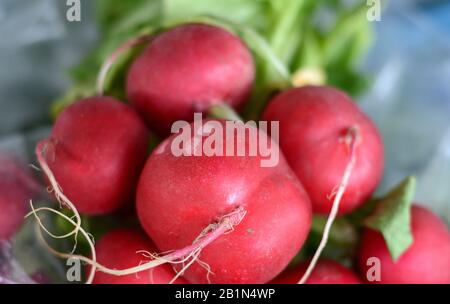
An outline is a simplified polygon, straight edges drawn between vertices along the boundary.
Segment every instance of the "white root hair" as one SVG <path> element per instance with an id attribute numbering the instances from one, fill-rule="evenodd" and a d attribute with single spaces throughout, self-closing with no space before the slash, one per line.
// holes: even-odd
<path id="1" fill-rule="evenodd" d="M 340 202 L 345 192 L 352 172 L 356 161 L 356 156 L 355 151 L 360 139 L 359 127 L 353 125 L 342 139 L 349 149 L 348 161 L 340 183 L 335 187 L 333 188 L 331 194 L 327 197 L 331 200 L 334 196 L 334 199 L 330 213 L 325 226 L 321 241 L 306 271 L 298 283 L 299 284 L 304 284 L 308 279 L 315 267 L 320 256 L 328 241 L 330 231 L 333 223 L 338 213 Z"/>

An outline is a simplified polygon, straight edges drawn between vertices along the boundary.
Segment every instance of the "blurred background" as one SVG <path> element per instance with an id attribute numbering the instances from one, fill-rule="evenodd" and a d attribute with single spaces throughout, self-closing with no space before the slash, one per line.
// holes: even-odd
<path id="1" fill-rule="evenodd" d="M 381 21 L 369 22 L 374 31 L 369 50 L 358 60 L 357 71 L 367 76 L 367 85 L 354 96 L 365 110 L 377 123 L 384 137 L 387 159 L 385 176 L 378 192 L 383 193 L 408 175 L 416 175 L 418 179 L 417 200 L 430 207 L 450 222 L 450 1 L 430 1 L 396 0 L 383 2 Z M 34 163 L 33 151 L 36 140 L 45 136 L 49 131 L 51 124 L 50 110 L 52 103 L 66 92 L 74 83 L 67 70 L 78 63 L 96 47 L 101 36 L 101 30 L 98 25 L 98 1 L 81 1 L 82 22 L 70 22 L 66 20 L 66 1 L 54 0 L 0 0 L 0 92 L 0 151 L 9 151 L 24 158 L 30 163 Z M 333 10 L 319 14 L 320 21 L 326 24 L 328 19 L 333 18 Z"/>

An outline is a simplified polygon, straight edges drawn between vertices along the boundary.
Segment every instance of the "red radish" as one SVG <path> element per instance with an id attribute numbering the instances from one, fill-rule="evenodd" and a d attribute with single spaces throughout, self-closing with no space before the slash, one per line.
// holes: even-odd
<path id="1" fill-rule="evenodd" d="M 171 29 L 157 36 L 131 66 L 127 80 L 127 94 L 130 101 L 144 117 L 146 121 L 152 129 L 163 135 L 170 133 L 171 124 L 178 120 L 192 121 L 194 112 L 207 111 L 212 104 L 224 102 L 236 108 L 240 107 L 250 94 L 255 72 L 251 54 L 241 40 L 226 30 L 219 27 L 203 24 L 185 24 Z"/>
<path id="2" fill-rule="evenodd" d="M 280 121 L 280 147 L 293 170 L 297 175 L 311 198 L 314 212 L 325 214 L 329 213 L 332 205 L 329 197 L 334 193 L 342 178 L 348 162 L 348 146 L 344 139 L 345 134 L 354 127 L 358 130 L 359 143 L 355 152 L 355 162 L 339 207 L 339 214 L 345 214 L 350 212 L 366 201 L 371 195 L 381 179 L 384 160 L 382 140 L 376 127 L 348 96 L 335 88 L 320 86 L 307 86 L 288 90 L 278 95 L 270 102 L 263 115 L 263 119 L 270 121 Z"/>
<path id="3" fill-rule="evenodd" d="M 320 259 L 315 268 L 306 282 L 306 284 L 358 284 L 362 283 L 358 276 L 353 271 L 332 260 L 326 259 Z M 295 268 L 286 270 L 271 282 L 274 284 L 297 284 L 305 272 L 309 264 L 309 261 L 300 264 Z"/>
<path id="4" fill-rule="evenodd" d="M 110 97 L 92 97 L 77 102 L 65 109 L 58 118 L 53 128 L 50 138 L 39 143 L 36 150 L 40 163 L 46 163 L 52 172 L 65 195 L 71 200 L 80 213 L 92 215 L 105 214 L 113 211 L 119 208 L 125 203 L 133 200 L 134 192 L 140 172 L 145 162 L 148 145 L 148 132 L 145 125 L 132 108 Z"/>
<path id="5" fill-rule="evenodd" d="M 430 211 L 424 208 L 414 205 L 411 211 L 411 224 L 413 239 L 413 243 L 409 249 L 401 255 L 399 259 L 394 262 L 389 252 L 383 237 L 379 232 L 368 229 L 363 234 L 360 247 L 359 258 L 358 256 L 361 273 L 365 278 L 367 273 L 373 265 L 367 265 L 368 259 L 374 257 L 379 259 L 380 271 L 380 281 L 372 283 L 397 284 L 450 284 L 450 233 L 445 223 Z"/>
<path id="6" fill-rule="evenodd" d="M 19 228 L 24 220 L 24 217 L 28 208 L 28 202 L 39 192 L 39 187 L 29 174 L 26 167 L 18 160 L 10 156 L 2 155 L 0 157 L 0 240 L 9 240 Z"/>
<path id="7" fill-rule="evenodd" d="M 212 283 L 264 283 L 269 281 L 284 269 L 301 247 L 309 231 L 311 220 L 311 209 L 309 200 L 303 188 L 281 155 L 278 164 L 273 167 L 261 167 L 262 156 L 174 156 L 171 147 L 176 136 L 174 135 L 160 144 L 154 151 L 147 162 L 139 182 L 137 196 L 137 212 L 143 227 L 161 251 L 175 250 L 192 244 L 206 226 L 216 222 L 225 215 L 239 208 L 245 209 L 246 215 L 234 230 L 220 236 L 203 249 L 199 258 L 203 266 L 208 265 L 213 273 L 209 277 Z M 194 263 L 183 276 L 192 283 L 208 283 L 208 273 L 200 264 Z M 236 138 L 246 143 L 248 152 L 249 138 Z M 232 141 L 224 139 L 223 149 Z M 266 134 L 260 131 L 258 136 L 266 138 Z M 225 129 L 225 122 L 219 121 L 220 125 Z"/>
<path id="8" fill-rule="evenodd" d="M 97 262 L 107 267 L 115 269 L 123 269 L 136 266 L 152 259 L 142 255 L 142 250 L 153 255 L 157 250 L 150 240 L 142 233 L 129 229 L 118 229 L 108 233 L 100 239 L 100 241 L 96 244 Z M 167 264 L 152 269 L 124 276 L 117 276 L 108 274 L 101 272 L 97 272 L 93 282 L 95 284 L 168 284 L 176 275 L 173 269 Z M 177 284 L 184 284 L 188 283 L 184 279 L 179 278 L 174 282 Z"/>

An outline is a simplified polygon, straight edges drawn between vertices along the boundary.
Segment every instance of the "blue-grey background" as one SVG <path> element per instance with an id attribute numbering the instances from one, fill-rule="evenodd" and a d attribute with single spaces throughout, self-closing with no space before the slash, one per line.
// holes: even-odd
<path id="1" fill-rule="evenodd" d="M 379 191 L 384 192 L 407 175 L 415 174 L 419 177 L 417 200 L 431 207 L 449 221 L 450 217 L 450 1 L 430 1 L 394 0 L 389 2 L 382 14 L 382 21 L 373 23 L 376 30 L 376 38 L 373 47 L 360 66 L 372 77 L 372 86 L 359 100 L 361 105 L 380 127 L 385 141 L 387 159 L 385 176 Z M 0 150 L 8 150 L 27 158 L 29 162 L 34 162 L 32 152 L 35 141 L 48 133 L 50 124 L 48 112 L 50 103 L 70 86 L 70 81 L 65 72 L 67 68 L 76 63 L 93 47 L 98 36 L 93 19 L 92 1 L 82 1 L 82 22 L 69 23 L 65 18 L 65 0 L 0 0 Z"/>

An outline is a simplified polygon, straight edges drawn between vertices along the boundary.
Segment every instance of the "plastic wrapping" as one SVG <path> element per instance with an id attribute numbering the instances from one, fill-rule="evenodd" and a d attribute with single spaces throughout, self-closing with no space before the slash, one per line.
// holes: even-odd
<path id="1" fill-rule="evenodd" d="M 443 5 L 441 9 L 434 7 L 422 7 L 412 2 L 401 2 L 391 6 L 382 14 L 382 22 L 376 23 L 377 39 L 364 65 L 364 69 L 373 77 L 373 84 L 361 101 L 363 108 L 375 121 L 382 132 L 386 149 L 386 162 L 384 178 L 379 191 L 384 192 L 408 175 L 416 175 L 418 179 L 417 201 L 432 208 L 439 214 L 450 220 L 450 153 L 450 88 L 448 84 L 450 77 L 450 24 L 441 21 L 441 17 L 433 18 L 436 12 L 444 16 L 443 11 L 450 15 L 450 5 Z"/>

